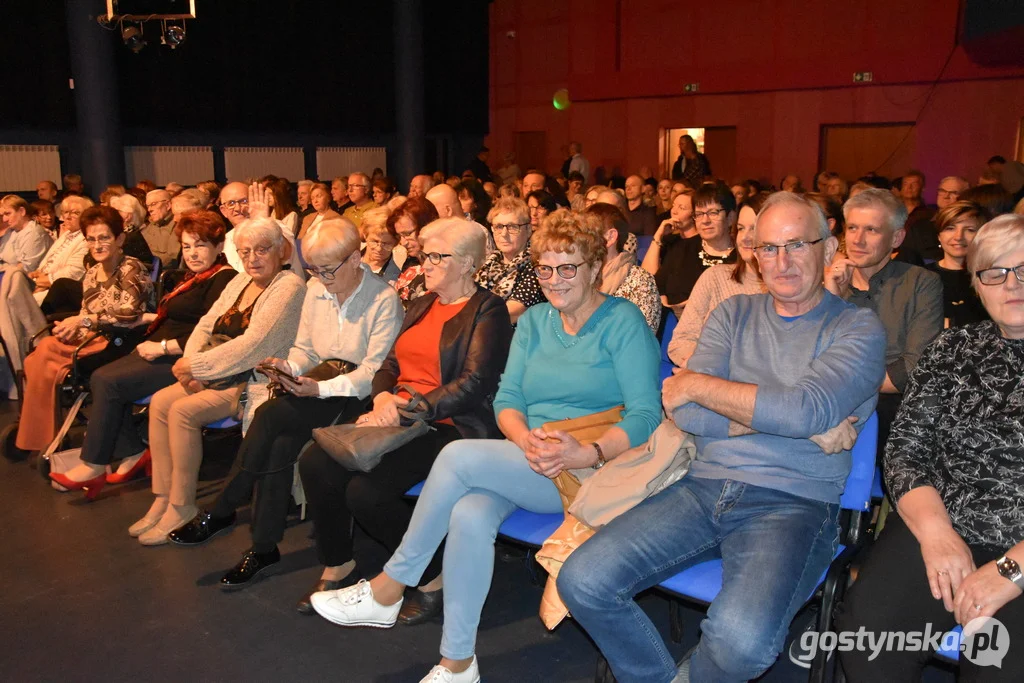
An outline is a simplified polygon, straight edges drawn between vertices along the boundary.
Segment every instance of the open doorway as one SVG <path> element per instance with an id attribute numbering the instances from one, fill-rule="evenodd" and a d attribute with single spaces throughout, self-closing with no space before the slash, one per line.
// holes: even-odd
<path id="1" fill-rule="evenodd" d="M 660 164 L 662 177 L 671 177 L 671 169 L 680 154 L 679 147 L 679 139 L 684 135 L 690 135 L 694 140 L 700 153 L 704 153 L 705 147 L 705 128 L 672 128 L 664 130 L 662 136 L 662 144 Z"/>
<path id="2" fill-rule="evenodd" d="M 673 165 L 680 155 L 679 140 L 683 135 L 690 135 L 696 143 L 698 152 L 706 155 L 714 176 L 722 179 L 727 182 L 733 182 L 736 171 L 737 145 L 737 128 L 733 126 L 721 126 L 721 127 L 665 129 L 662 134 L 662 146 L 660 164 L 661 172 L 664 177 L 670 177 Z"/>

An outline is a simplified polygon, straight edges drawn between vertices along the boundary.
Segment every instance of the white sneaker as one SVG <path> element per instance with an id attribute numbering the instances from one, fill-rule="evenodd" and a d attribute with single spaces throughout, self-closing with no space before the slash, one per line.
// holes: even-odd
<path id="1" fill-rule="evenodd" d="M 333 623 L 345 626 L 366 626 L 380 628 L 389 628 L 395 625 L 403 600 L 389 606 L 382 605 L 374 600 L 370 584 L 365 579 L 352 586 L 340 589 L 313 593 L 310 598 L 311 605 L 318 614 Z"/>
<path id="2" fill-rule="evenodd" d="M 419 683 L 480 683 L 481 679 L 479 671 L 478 662 L 475 655 L 470 665 L 464 672 L 458 673 L 454 673 L 447 668 L 440 665 L 435 665 L 427 675 Z"/>

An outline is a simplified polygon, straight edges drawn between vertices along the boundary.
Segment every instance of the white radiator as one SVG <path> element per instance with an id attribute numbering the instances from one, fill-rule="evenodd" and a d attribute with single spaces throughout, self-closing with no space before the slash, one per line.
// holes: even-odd
<path id="1" fill-rule="evenodd" d="M 61 171 L 58 147 L 51 145 L 0 145 L 0 192 L 17 192 L 34 191 L 40 180 L 51 180 L 61 186 Z"/>
<path id="2" fill-rule="evenodd" d="M 127 184 L 132 186 L 144 179 L 153 181 L 156 185 L 161 186 L 174 182 L 184 185 L 194 185 L 201 181 L 214 179 L 214 173 L 212 148 L 207 146 L 140 146 L 125 148 L 125 161 Z"/>
<path id="3" fill-rule="evenodd" d="M 386 147 L 318 147 L 317 152 L 317 167 L 318 177 L 322 180 L 329 180 L 335 177 L 348 175 L 354 172 L 361 171 L 370 175 L 374 168 L 380 168 L 386 173 Z"/>
<path id="4" fill-rule="evenodd" d="M 224 150 L 226 178 L 230 181 L 247 181 L 271 174 L 296 182 L 304 177 L 304 155 L 301 147 L 228 147 Z"/>

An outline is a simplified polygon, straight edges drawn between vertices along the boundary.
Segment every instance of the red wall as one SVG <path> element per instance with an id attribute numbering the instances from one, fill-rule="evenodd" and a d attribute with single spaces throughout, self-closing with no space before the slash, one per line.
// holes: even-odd
<path id="1" fill-rule="evenodd" d="M 933 179 L 955 173 L 975 179 L 990 154 L 1012 157 L 1024 110 L 1024 68 L 986 68 L 973 64 L 956 42 L 959 0 L 752 0 L 681 2 L 677 0 L 495 0 L 491 7 L 491 133 L 488 139 L 495 160 L 513 147 L 513 132 L 546 130 L 550 170 L 561 165 L 559 146 L 578 138 L 593 167 L 659 167 L 658 133 L 661 128 L 737 126 L 737 174 L 775 179 L 794 171 L 808 180 L 817 169 L 822 124 L 913 122 L 948 58 L 944 73 L 917 125 L 915 164 Z M 573 103 L 567 111 L 556 111 L 550 102 L 554 91 L 567 86 Z M 873 71 L 872 84 L 852 84 L 854 71 Z M 700 94 L 683 94 L 687 82 L 700 82 Z"/>

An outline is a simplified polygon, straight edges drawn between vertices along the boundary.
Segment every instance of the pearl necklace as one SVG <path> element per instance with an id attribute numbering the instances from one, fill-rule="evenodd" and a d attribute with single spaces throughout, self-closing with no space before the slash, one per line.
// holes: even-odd
<path id="1" fill-rule="evenodd" d="M 702 238 L 702 248 L 697 255 L 701 258 L 702 265 L 706 267 L 723 264 L 728 256 L 732 253 L 733 249 L 731 246 L 724 254 L 713 254 L 705 241 Z"/>

